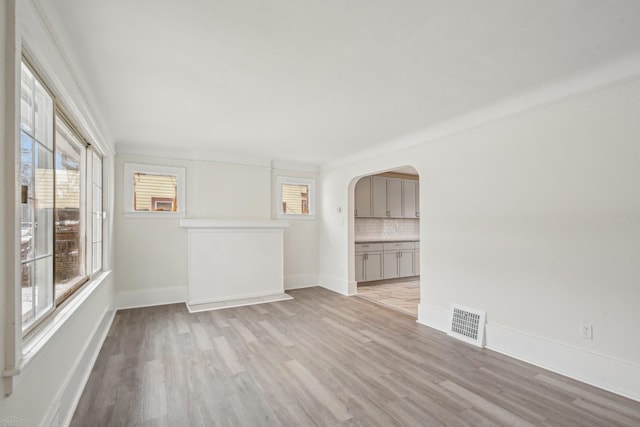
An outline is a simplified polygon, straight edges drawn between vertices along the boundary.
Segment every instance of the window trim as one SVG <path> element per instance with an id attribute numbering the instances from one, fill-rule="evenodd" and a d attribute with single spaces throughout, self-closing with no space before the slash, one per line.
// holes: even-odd
<path id="1" fill-rule="evenodd" d="M 124 165 L 123 199 L 124 198 L 123 214 L 125 217 L 138 218 L 184 218 L 186 213 L 186 169 L 182 167 L 165 166 L 148 164 L 132 163 L 126 162 Z M 141 173 L 157 175 L 171 175 L 176 176 L 177 181 L 176 186 L 176 199 L 177 197 L 176 211 L 138 211 L 134 210 L 134 177 L 135 173 Z"/>
<path id="2" fill-rule="evenodd" d="M 57 144 L 57 132 L 56 123 L 59 119 L 85 148 L 85 170 L 83 174 L 80 190 L 86 199 L 89 195 L 87 182 L 88 176 L 86 169 L 89 155 L 95 152 L 99 158 L 102 166 L 102 181 L 104 186 L 104 166 L 105 156 L 101 149 L 90 142 L 68 113 L 57 94 L 52 89 L 48 80 L 33 63 L 27 53 L 23 51 L 20 60 L 20 72 L 17 78 L 21 85 L 22 65 L 26 66 L 33 76 L 52 99 L 53 104 L 51 113 L 52 127 L 52 152 L 54 164 L 53 175 L 56 175 L 55 159 Z M 30 342 L 44 330 L 48 329 L 51 319 L 56 318 L 58 313 L 71 303 L 94 278 L 100 276 L 104 271 L 104 238 L 103 242 L 101 268 L 94 273 L 90 272 L 88 267 L 92 260 L 88 258 L 92 250 L 87 250 L 87 237 L 91 235 L 92 225 L 85 216 L 84 238 L 81 237 L 81 243 L 84 247 L 84 256 L 85 271 L 81 278 L 68 289 L 60 300 L 56 301 L 57 296 L 55 282 L 53 277 L 53 298 L 52 307 L 41 316 L 33 321 L 28 327 L 23 329 L 22 315 L 15 331 L 21 338 L 22 343 Z M 20 150 L 21 118 L 21 108 L 20 106 L 17 119 L 18 138 L 15 149 Z M 53 237 L 53 274 L 55 274 L 55 231 Z M 15 285 L 17 294 L 22 295 L 21 283 L 18 278 Z M 80 215 L 87 215 L 85 211 L 89 206 L 85 199 L 85 206 L 80 205 Z M 20 304 L 16 309 L 18 313 L 22 313 L 22 299 L 20 295 Z M 22 166 L 18 163 L 16 167 L 19 172 Z M 104 192 L 103 195 L 103 213 L 104 217 Z M 21 219 L 20 213 L 16 212 L 17 217 Z M 55 230 L 55 218 L 52 225 Z M 54 201 L 55 199 L 55 183 L 54 185 Z M 22 263 L 18 255 L 18 263 Z M 16 180 L 16 190 L 19 184 Z"/>
<path id="3" fill-rule="evenodd" d="M 317 197 L 316 190 L 316 184 L 315 179 L 289 176 L 276 176 L 276 195 L 277 199 L 276 206 L 276 217 L 279 219 L 291 219 L 314 220 L 316 217 L 316 201 Z M 284 184 L 295 185 L 306 185 L 308 188 L 308 214 L 301 214 L 285 213 L 283 209 L 283 194 L 282 187 Z"/>

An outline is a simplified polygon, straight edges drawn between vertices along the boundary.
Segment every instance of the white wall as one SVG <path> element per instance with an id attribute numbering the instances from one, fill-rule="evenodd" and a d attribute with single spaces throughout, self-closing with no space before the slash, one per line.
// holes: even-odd
<path id="1" fill-rule="evenodd" d="M 318 285 L 318 260 L 316 243 L 319 219 L 289 219 L 290 227 L 284 232 L 284 253 L 285 289 L 292 289 Z M 276 176 L 282 176 L 316 179 L 319 177 L 316 173 L 308 173 L 284 169 L 272 169 L 272 195 L 271 212 L 272 218 L 276 218 L 277 205 L 281 202 L 277 199 Z M 319 210 L 319 200 L 316 199 L 316 209 Z M 320 190 L 316 186 L 316 194 Z"/>
<path id="2" fill-rule="evenodd" d="M 420 321 L 444 329 L 450 304 L 457 303 L 487 311 L 487 345 L 559 371 L 568 371 L 572 360 L 559 361 L 561 351 L 577 350 L 585 358 L 584 367 L 571 375 L 640 400 L 640 342 L 633 333 L 633 325 L 640 324 L 640 166 L 640 82 L 636 79 L 601 89 L 390 154 L 361 160 L 322 173 L 322 209 L 319 244 L 321 284 L 345 294 L 353 291 L 352 243 L 354 226 L 346 211 L 336 215 L 335 206 L 353 206 L 353 178 L 407 164 L 414 166 L 420 175 L 421 207 L 421 294 Z M 490 342 L 496 328 L 554 344 L 559 357 L 549 361 L 531 349 L 516 348 L 515 342 Z M 579 322 L 593 322 L 593 341 L 582 339 L 579 335 Z M 609 361 L 610 372 L 589 372 L 595 359 Z M 616 368 L 625 374 L 613 375 Z"/>
<path id="3" fill-rule="evenodd" d="M 105 184 L 105 206 L 108 211 L 112 198 L 112 160 L 109 141 L 102 138 L 95 117 L 91 116 L 83 92 L 70 69 L 70 63 L 63 58 L 51 33 L 44 23 L 30 0 L 2 2 L 0 6 L 0 51 L 3 55 L 0 70 L 1 89 L 0 128 L 4 132 L 0 152 L 1 169 L 0 184 L 2 191 L 0 218 L 0 277 L 3 283 L 0 304 L 0 321 L 3 338 L 0 342 L 0 361 L 3 370 L 10 368 L 14 333 L 11 311 L 19 279 L 15 273 L 16 249 L 14 232 L 17 228 L 15 210 L 17 192 L 15 178 L 16 163 L 14 155 L 18 124 L 15 116 L 19 103 L 13 96 L 11 88 L 19 87 L 12 70 L 20 65 L 21 47 L 27 48 L 37 68 L 45 73 L 49 83 L 53 84 L 69 113 L 83 129 L 106 151 L 105 168 L 107 176 Z M 0 397 L 0 421 L 13 415 L 29 426 L 48 425 L 56 421 L 63 423 L 72 415 L 75 405 L 113 315 L 113 276 L 106 274 L 98 286 L 86 287 L 66 305 L 69 309 L 59 311 L 48 325 L 52 325 L 29 358 L 22 358 L 21 337 L 17 337 L 17 348 L 19 375 L 3 380 L 3 393 Z M 111 222 L 108 218 L 104 240 L 112 241 Z M 107 250 L 105 268 L 111 268 L 111 253 Z M 18 10 L 13 13 L 14 3 Z M 82 298 L 83 304 L 77 304 Z"/>
<path id="4" fill-rule="evenodd" d="M 179 218 L 124 217 L 123 195 L 119 193 L 115 201 L 116 215 L 116 287 L 120 307 L 128 307 L 184 301 L 186 296 L 187 276 L 187 230 L 179 227 Z M 269 219 L 274 217 L 272 201 L 272 170 L 269 166 L 243 165 L 200 160 L 186 160 L 134 155 L 118 155 L 116 165 L 116 188 L 120 193 L 123 188 L 123 167 L 125 162 L 182 167 L 186 168 L 186 218 L 235 219 Z M 285 288 L 306 286 L 317 283 L 315 247 L 316 243 L 316 221 L 294 220 L 285 232 Z M 273 177 L 280 172 L 273 170 Z"/>

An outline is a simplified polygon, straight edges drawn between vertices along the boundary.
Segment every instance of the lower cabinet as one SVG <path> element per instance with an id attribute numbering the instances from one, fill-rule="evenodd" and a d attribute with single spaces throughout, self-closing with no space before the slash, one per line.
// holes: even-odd
<path id="1" fill-rule="evenodd" d="M 365 281 L 381 280 L 383 277 L 383 254 L 382 249 L 383 247 L 381 243 L 373 243 L 371 244 L 357 244 L 356 246 L 355 263 L 355 278 L 356 282 Z"/>
<path id="2" fill-rule="evenodd" d="M 355 263 L 355 280 L 358 282 L 397 278 L 414 276 L 419 274 L 419 265 L 416 271 L 416 264 L 419 264 L 419 248 L 417 258 L 416 258 L 414 246 L 414 242 L 396 242 L 378 243 L 356 244 Z"/>

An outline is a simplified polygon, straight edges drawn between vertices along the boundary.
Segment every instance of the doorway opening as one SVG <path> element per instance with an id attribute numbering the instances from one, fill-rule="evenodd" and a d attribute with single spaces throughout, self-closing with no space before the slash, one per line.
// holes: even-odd
<path id="1" fill-rule="evenodd" d="M 419 178 L 417 171 L 412 166 L 404 166 L 379 173 L 360 177 L 354 185 L 353 240 L 355 294 L 359 297 L 404 313 L 417 317 L 420 300 L 420 213 Z"/>

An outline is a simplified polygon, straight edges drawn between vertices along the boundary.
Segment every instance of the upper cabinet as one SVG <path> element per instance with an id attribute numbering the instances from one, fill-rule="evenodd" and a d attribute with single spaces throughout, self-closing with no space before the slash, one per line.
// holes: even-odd
<path id="1" fill-rule="evenodd" d="M 356 183 L 355 190 L 355 217 L 372 217 L 372 202 L 371 198 L 372 194 L 372 177 L 363 177 Z"/>
<path id="2" fill-rule="evenodd" d="M 402 196 L 403 180 L 399 179 L 389 178 L 386 181 L 386 186 L 387 190 L 386 195 L 386 205 L 387 209 L 386 216 L 392 218 L 403 218 L 403 203 Z"/>
<path id="3" fill-rule="evenodd" d="M 387 217 L 387 193 L 386 178 L 375 176 L 371 178 L 372 180 L 372 196 L 373 216 L 378 218 Z"/>
<path id="4" fill-rule="evenodd" d="M 419 201 L 419 185 L 418 181 L 410 180 L 404 180 L 403 183 L 402 194 L 403 192 L 403 210 L 404 218 L 418 218 L 419 216 L 418 199 Z"/>
<path id="5" fill-rule="evenodd" d="M 395 178 L 378 176 L 362 177 L 356 184 L 355 189 L 355 217 L 362 217 L 389 218 L 419 218 L 419 204 L 418 199 L 419 195 L 418 180 Z"/>

